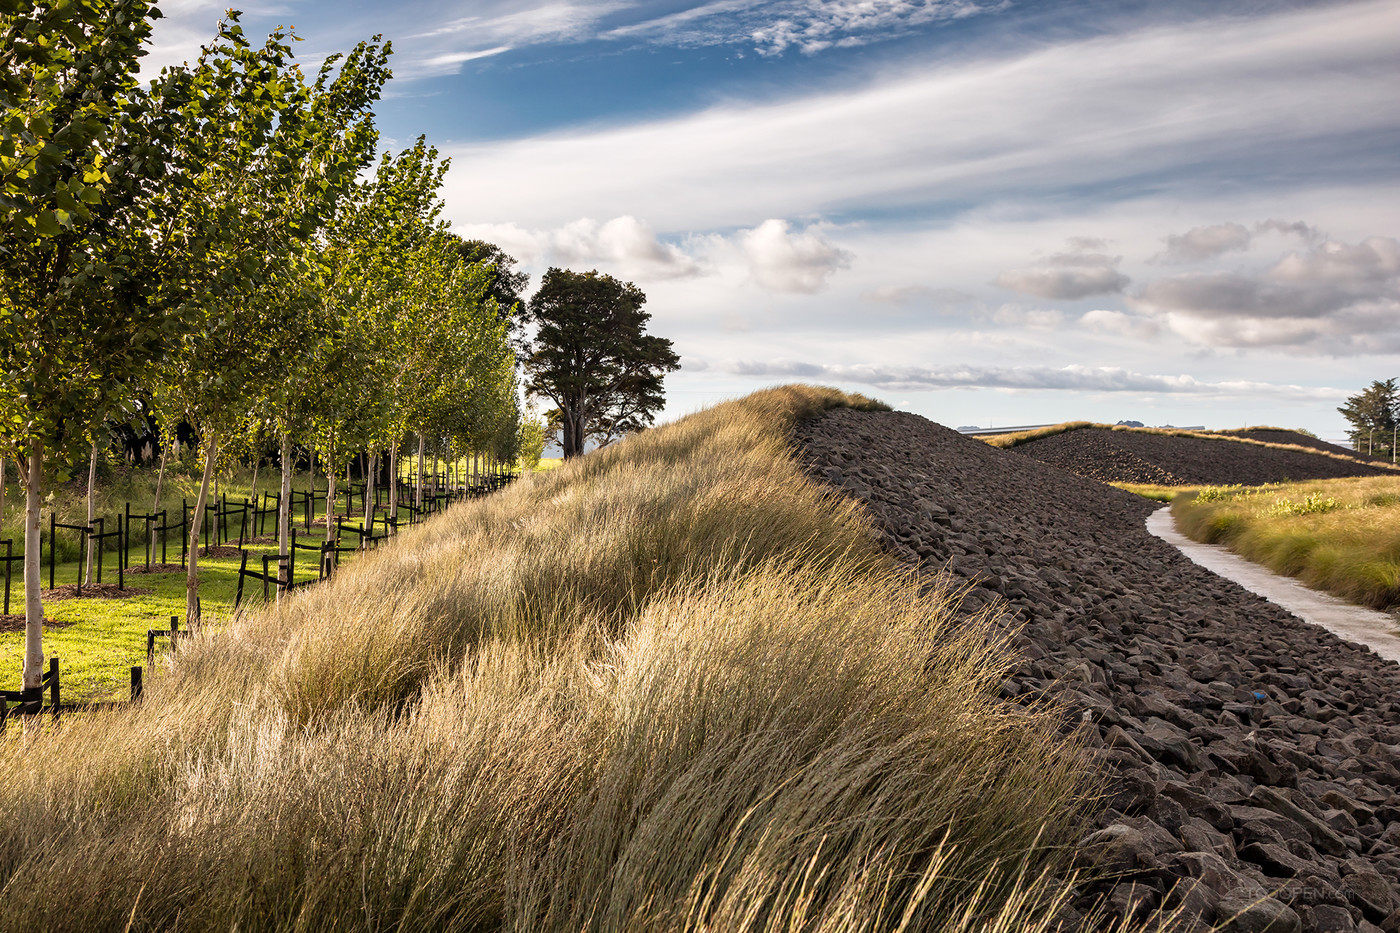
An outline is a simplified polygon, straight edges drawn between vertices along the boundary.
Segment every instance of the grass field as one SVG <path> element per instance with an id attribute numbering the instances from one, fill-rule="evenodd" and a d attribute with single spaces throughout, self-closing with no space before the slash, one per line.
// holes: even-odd
<path id="1" fill-rule="evenodd" d="M 142 705 L 69 717 L 58 727 L 11 728 L 0 742 L 0 928 L 56 930 L 812 930 L 1047 930 L 1067 891 L 1063 880 L 1094 784 L 1078 747 L 1061 737 L 1058 713 L 1005 705 L 996 694 L 1012 659 L 995 617 L 955 618 L 950 596 L 893 567 L 863 511 L 806 479 L 786 440 L 795 417 L 863 399 L 789 387 L 710 409 L 439 515 L 368 555 L 334 579 L 190 642 L 149 681 Z"/>
<path id="2" fill-rule="evenodd" d="M 1173 501 L 1173 513 L 1183 533 L 1198 541 L 1220 544 L 1279 573 L 1297 577 L 1307 585 L 1373 608 L 1388 609 L 1400 605 L 1400 480 L 1382 477 L 1338 479 L 1252 487 L 1205 487 L 1196 496 L 1182 496 Z"/>

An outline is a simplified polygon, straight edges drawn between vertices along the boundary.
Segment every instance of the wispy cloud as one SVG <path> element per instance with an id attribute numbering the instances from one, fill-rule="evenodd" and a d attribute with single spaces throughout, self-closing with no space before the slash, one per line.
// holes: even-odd
<path id="1" fill-rule="evenodd" d="M 1048 47 L 1032 54 L 916 70 L 849 93 L 817 95 L 779 104 L 719 107 L 680 118 L 456 149 L 448 197 L 466 219 L 554 223 L 562 205 L 575 216 L 625 213 L 648 218 L 662 230 L 700 230 L 760 223 L 764 219 L 908 208 L 976 199 L 1114 191 L 1115 181 L 1203 166 L 1213 160 L 1274 159 L 1277 151 L 1305 144 L 1334 149 L 1342 163 L 1358 135 L 1400 127 L 1400 64 L 1391 38 L 1400 32 L 1400 6 L 1383 1 L 1276 15 L 1255 20 L 1200 23 Z"/>
<path id="2" fill-rule="evenodd" d="M 732 360 L 706 365 L 736 375 L 784 378 L 823 379 L 868 385 L 895 391 L 922 391 L 952 388 L 1184 394 L 1202 396 L 1267 393 L 1289 398 L 1328 400 L 1343 398 L 1347 392 L 1334 388 L 1231 380 L 1205 383 L 1189 375 L 1160 375 L 1135 372 L 1115 367 L 1066 366 L 1062 367 L 1011 367 L 947 366 L 941 367 L 885 366 L 875 364 L 835 365 L 778 359 L 765 361 Z"/>
<path id="3" fill-rule="evenodd" d="M 1131 280 L 1117 269 L 1122 260 L 1122 256 L 1112 256 L 1093 251 L 1105 245 L 1096 240 L 1085 238 L 1072 239 L 1069 251 L 1053 254 L 1038 266 L 1009 270 L 999 275 L 995 281 L 1000 287 L 1046 299 L 1073 300 L 1094 296 L 1121 293 Z"/>
<path id="4" fill-rule="evenodd" d="M 611 29 L 601 35 L 607 39 L 637 38 L 680 47 L 730 45 L 750 48 L 761 55 L 778 56 L 792 49 L 810 55 L 832 48 L 871 43 L 900 36 L 926 24 L 953 21 L 1006 7 L 1004 0 L 981 2 L 974 0 L 778 0 L 774 2 L 719 0 L 695 7 Z"/>

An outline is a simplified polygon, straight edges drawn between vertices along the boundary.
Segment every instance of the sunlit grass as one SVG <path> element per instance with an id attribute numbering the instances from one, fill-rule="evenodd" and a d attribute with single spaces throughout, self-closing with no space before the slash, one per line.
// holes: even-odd
<path id="1" fill-rule="evenodd" d="M 1111 482 L 1110 485 L 1150 500 L 1168 503 L 1174 501 L 1178 496 L 1195 494 L 1205 487 L 1201 486 L 1168 486 L 1122 482 Z"/>
<path id="2" fill-rule="evenodd" d="M 57 729 L 11 727 L 0 746 L 0 929 L 71 930 L 391 929 L 398 930 L 1045 930 L 1067 894 L 1063 878 L 1093 785 L 1077 747 L 1059 737 L 1059 714 L 1004 705 L 997 692 L 1013 658 L 997 617 L 955 618 L 947 593 L 894 567 L 862 509 L 808 480 L 788 446 L 793 419 L 834 405 L 871 403 L 829 391 L 785 388 L 710 409 L 433 518 L 321 585 L 185 644 L 135 708 L 70 717 Z"/>
<path id="3" fill-rule="evenodd" d="M 1194 497 L 1184 496 L 1174 501 L 1173 512 L 1183 532 L 1196 540 L 1226 545 L 1232 550 L 1275 571 L 1299 578 L 1305 584 L 1374 608 L 1390 608 L 1400 603 L 1400 480 L 1384 477 L 1324 480 L 1253 487 L 1205 487 Z"/>

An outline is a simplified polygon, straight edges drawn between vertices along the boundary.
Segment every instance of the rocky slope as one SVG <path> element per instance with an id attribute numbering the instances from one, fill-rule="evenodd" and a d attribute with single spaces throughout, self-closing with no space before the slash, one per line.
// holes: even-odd
<path id="1" fill-rule="evenodd" d="M 1394 474 L 1382 467 L 1299 450 L 1286 450 L 1228 440 L 1111 430 L 1100 428 L 1083 428 L 1019 444 L 1011 451 L 1082 475 L 1106 482 L 1150 483 L 1159 485 L 1234 484 L 1258 485 L 1263 483 L 1356 476 Z"/>
<path id="2" fill-rule="evenodd" d="M 899 557 L 932 573 L 945 570 L 969 585 L 966 608 L 1003 600 L 1023 628 L 1018 640 L 1025 660 L 1001 688 L 1008 701 L 1063 704 L 1066 731 L 1080 731 L 1107 776 L 1097 830 L 1080 844 L 1084 860 L 1098 858 L 1108 877 L 1078 891 L 1075 912 L 1104 904 L 1113 914 L 1139 917 L 1181 907 L 1186 931 L 1236 917 L 1235 930 L 1400 932 L 1400 668 L 1312 626 L 1193 564 L 1143 529 L 1152 503 L 1011 451 L 998 450 L 915 415 L 836 410 L 799 426 L 797 439 L 813 476 L 863 500 Z"/>

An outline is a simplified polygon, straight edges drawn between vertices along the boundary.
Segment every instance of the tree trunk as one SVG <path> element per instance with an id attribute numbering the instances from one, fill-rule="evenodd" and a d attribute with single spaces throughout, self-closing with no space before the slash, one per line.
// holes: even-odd
<path id="1" fill-rule="evenodd" d="M 278 533 L 279 555 L 284 558 L 288 556 L 291 503 L 292 477 L 291 443 L 289 434 L 283 433 L 281 439 L 281 479 L 278 524 Z"/>
<path id="2" fill-rule="evenodd" d="M 308 512 L 314 521 L 315 509 L 314 505 L 315 493 L 316 449 L 312 446 L 309 455 L 308 501 Z"/>
<path id="3" fill-rule="evenodd" d="M 423 431 L 418 432 L 417 469 L 415 495 L 415 508 L 421 509 L 422 505 L 424 474 L 424 465 L 425 441 Z"/>
<path id="4" fill-rule="evenodd" d="M 26 630 L 22 679 L 22 689 L 40 688 L 45 660 L 42 642 L 42 628 L 43 612 L 41 590 L 41 490 L 43 474 L 42 446 L 36 437 L 31 442 L 27 468 L 20 472 L 25 492 L 24 569 Z"/>
<path id="5" fill-rule="evenodd" d="M 334 506 L 337 474 L 335 468 L 327 469 L 328 485 L 326 500 L 326 542 L 334 541 L 335 529 L 335 517 Z"/>
<path id="6" fill-rule="evenodd" d="M 252 479 L 251 498 L 256 508 L 257 505 L 257 483 L 261 459 L 261 457 L 255 454 L 255 459 Z"/>
<path id="7" fill-rule="evenodd" d="M 162 445 L 161 460 L 154 500 L 151 513 L 154 514 L 159 512 L 163 486 L 163 481 L 166 469 L 167 459 L 172 445 Z M 153 523 L 150 529 L 150 541 L 151 553 L 155 553 L 157 526 Z"/>
<path id="8" fill-rule="evenodd" d="M 397 521 L 399 471 L 399 448 L 402 442 L 402 437 L 395 441 L 390 454 L 391 494 L 389 508 L 389 516 L 392 524 Z M 0 479 L 4 474 L 0 472 Z M 4 501 L 0 497 L 0 502 Z"/>
<path id="9" fill-rule="evenodd" d="M 371 451 L 366 454 L 368 468 L 366 474 L 365 501 L 365 519 L 362 525 L 372 535 L 376 497 L 377 462 L 378 454 Z"/>
<path id="10" fill-rule="evenodd" d="M 217 450 L 217 436 L 211 428 L 206 433 L 205 443 L 206 447 L 204 465 L 199 493 L 191 520 L 186 586 L 187 592 L 186 617 L 186 627 L 193 631 L 199 626 L 198 571 L 199 539 L 207 503 Z"/>
<path id="11" fill-rule="evenodd" d="M 4 540 L 5 493 L 6 471 L 6 461 L 4 457 L 0 455 L 0 540 Z"/>
<path id="12" fill-rule="evenodd" d="M 87 509 L 87 526 L 91 528 L 95 518 L 95 485 L 98 451 L 97 443 L 94 439 L 91 449 L 86 505 Z M 95 559 L 96 542 L 89 536 L 87 540 L 87 545 L 85 559 L 84 585 L 92 584 L 94 557 Z"/>

